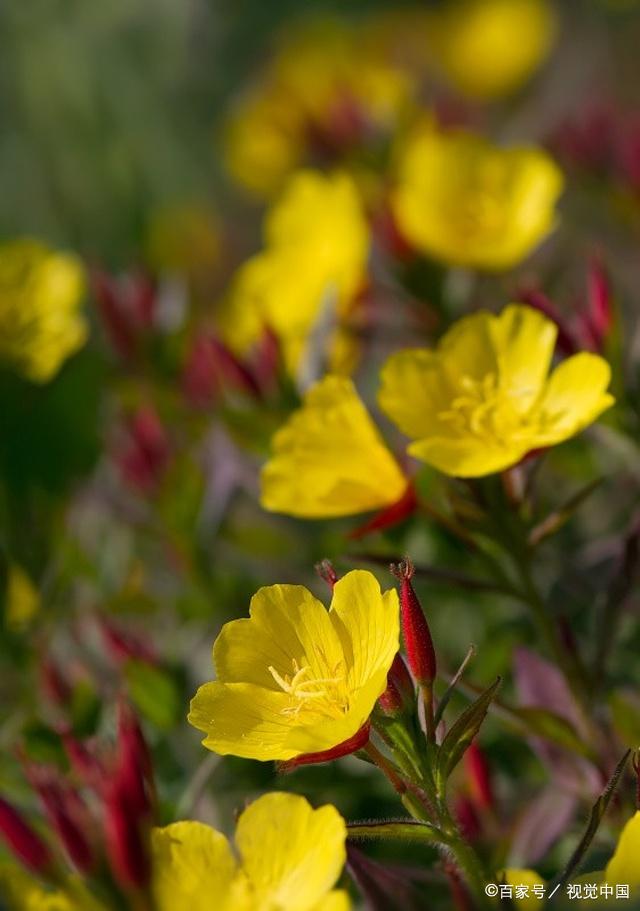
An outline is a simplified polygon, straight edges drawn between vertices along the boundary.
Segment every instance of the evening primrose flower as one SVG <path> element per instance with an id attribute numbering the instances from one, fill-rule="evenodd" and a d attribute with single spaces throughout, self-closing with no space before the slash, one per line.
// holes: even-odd
<path id="1" fill-rule="evenodd" d="M 609 364 L 598 355 L 583 352 L 566 359 L 549 374 L 557 332 L 556 325 L 535 309 L 513 303 L 496 316 L 483 310 L 460 320 L 446 333 L 435 350 L 407 349 L 390 356 L 382 370 L 379 403 L 383 410 L 412 441 L 407 452 L 451 476 L 478 477 L 506 469 L 532 450 L 555 445 L 579 433 L 615 402 L 607 391 L 611 374 Z"/>
<path id="2" fill-rule="evenodd" d="M 334 20 L 318 20 L 288 31 L 273 60 L 262 75 L 259 86 L 239 101 L 229 118 L 225 135 L 225 158 L 229 172 L 249 190 L 260 195 L 269 195 L 279 190 L 288 175 L 314 153 L 337 156 L 342 151 L 381 132 L 388 132 L 410 107 L 413 91 L 409 75 L 400 67 L 393 65 L 379 49 L 363 41 L 360 31 Z"/>
<path id="3" fill-rule="evenodd" d="M 258 342 L 266 328 L 274 332 L 280 343 L 285 363 L 292 375 L 296 375 L 314 329 L 325 320 L 331 326 L 345 317 L 353 309 L 355 296 L 364 283 L 369 244 L 369 233 L 363 210 L 353 181 L 345 174 L 324 175 L 314 171 L 302 171 L 293 176 L 282 196 L 268 214 L 265 225 L 265 249 L 242 265 L 235 278 L 221 318 L 221 330 L 225 342 L 239 354 L 244 354 Z"/>
<path id="4" fill-rule="evenodd" d="M 310 388 L 305 395 L 303 404 L 276 433 L 272 441 L 273 455 L 263 468 L 261 476 L 261 504 L 268 510 L 308 518 L 321 518 L 352 515 L 367 511 L 381 509 L 399 501 L 407 488 L 408 480 L 383 440 L 351 381 L 346 378 L 329 375 Z"/>
<path id="5" fill-rule="evenodd" d="M 180 822 L 152 832 L 154 871 L 153 893 L 158 911 L 174 911 L 178 908 L 188 908 L 192 911 L 210 911 L 213 896 L 218 911 L 348 911 L 350 903 L 346 892 L 333 889 L 346 861 L 346 825 L 336 809 L 328 804 L 315 811 L 304 798 L 296 795 L 276 792 L 263 796 L 251 804 L 239 817 L 235 837 L 238 861 L 227 838 L 210 827 L 196 822 Z"/>
<path id="6" fill-rule="evenodd" d="M 491 99 L 507 95 L 518 89 L 538 68 L 550 51 L 556 32 L 556 22 L 552 6 L 547 0 L 455 0 L 444 5 L 442 11 L 434 15 L 431 25 L 430 46 L 436 63 L 453 86 L 470 98 Z"/>
<path id="7" fill-rule="evenodd" d="M 492 271 L 509 269 L 528 256 L 552 230 L 556 220 L 555 205 L 563 186 L 561 171 L 543 150 L 525 147 L 502 149 L 473 134 L 463 131 L 440 132 L 434 129 L 420 131 L 410 139 L 400 155 L 397 185 L 392 197 L 392 207 L 400 228 L 408 240 L 420 251 L 446 263 Z"/>
<path id="8" fill-rule="evenodd" d="M 22 239 L 0 245 L 0 359 L 34 382 L 43 383 L 51 379 L 66 359 L 84 344 L 87 334 L 87 326 L 80 309 L 84 286 L 83 270 L 78 260 L 70 255 L 52 251 L 36 240 Z"/>
<path id="9" fill-rule="evenodd" d="M 261 588 L 251 600 L 250 617 L 225 623 L 212 651 L 218 680 L 202 685 L 193 698 L 188 721 L 206 734 L 203 745 L 214 752 L 261 760 L 289 760 L 302 755 L 330 750 L 353 737 L 365 725 L 379 695 L 385 690 L 387 673 L 398 649 L 399 607 L 395 590 L 382 593 L 374 576 L 366 571 L 352 571 L 336 582 L 329 612 L 306 588 L 295 585 L 277 585 Z"/>

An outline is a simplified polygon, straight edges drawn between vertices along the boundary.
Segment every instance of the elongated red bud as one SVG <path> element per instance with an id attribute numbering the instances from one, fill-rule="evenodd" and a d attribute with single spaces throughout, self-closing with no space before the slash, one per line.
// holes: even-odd
<path id="1" fill-rule="evenodd" d="M 122 792 L 126 795 L 132 810 L 141 817 L 150 812 L 152 803 L 151 794 L 153 787 L 153 772 L 150 754 L 136 715 L 128 704 L 123 700 L 119 703 L 118 720 L 118 742 L 117 775 Z"/>
<path id="2" fill-rule="evenodd" d="M 418 683 L 430 685 L 435 678 L 437 669 L 435 652 L 431 635 L 425 615 L 411 583 L 414 572 L 414 567 L 410 560 L 406 559 L 400 563 L 391 567 L 391 571 L 400 581 L 401 624 L 409 668 Z"/>
<path id="3" fill-rule="evenodd" d="M 104 819 L 107 854 L 112 872 L 117 882 L 125 889 L 143 889 L 149 884 L 151 873 L 151 865 L 148 841 L 148 824 L 141 821 L 139 812 L 131 806 L 127 789 L 122 787 L 122 783 L 116 779 L 108 787 L 104 797 Z"/>
<path id="4" fill-rule="evenodd" d="M 44 875 L 52 865 L 52 856 L 46 844 L 26 822 L 18 812 L 4 799 L 0 798 L 0 835 L 16 858 L 26 867 L 35 874 Z"/>
<path id="5" fill-rule="evenodd" d="M 41 781 L 35 780 L 34 785 L 40 797 L 48 819 L 59 839 L 71 863 L 82 873 L 89 873 L 94 869 L 96 860 L 92 844 L 86 834 L 88 817 L 88 812 L 81 798 L 77 793 L 53 780 Z"/>
<path id="6" fill-rule="evenodd" d="M 378 705 L 385 715 L 392 717 L 412 711 L 415 703 L 415 686 L 402 655 L 398 651 L 387 676 L 387 687 L 378 700 Z"/>
<path id="7" fill-rule="evenodd" d="M 278 772 L 285 773 L 292 771 L 299 766 L 303 765 L 323 763 L 347 756 L 365 747 L 369 740 L 370 725 L 368 721 L 357 733 L 347 740 L 328 750 L 319 752 L 303 754 L 286 761 L 277 764 Z"/>
<path id="8" fill-rule="evenodd" d="M 476 805 L 484 809 L 494 808 L 495 802 L 489 766 L 485 754 L 475 741 L 471 742 L 465 754 L 465 762 L 470 790 Z"/>

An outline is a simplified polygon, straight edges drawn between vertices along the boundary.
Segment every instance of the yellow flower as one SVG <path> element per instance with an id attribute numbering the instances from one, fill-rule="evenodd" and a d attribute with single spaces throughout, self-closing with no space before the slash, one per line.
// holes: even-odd
<path id="1" fill-rule="evenodd" d="M 361 32 L 335 20 L 321 20 L 307 23 L 290 31 L 283 40 L 272 63 L 262 75 L 260 87 L 239 101 L 229 119 L 225 135 L 225 157 L 230 173 L 250 190 L 266 196 L 279 189 L 288 174 L 303 163 L 307 152 L 313 151 L 313 142 L 325 143 L 339 153 L 341 144 L 347 146 L 372 132 L 387 131 L 410 106 L 412 94 L 411 80 L 402 68 L 393 65 L 379 49 L 362 40 Z"/>
<path id="2" fill-rule="evenodd" d="M 442 13 L 434 15 L 431 33 L 431 47 L 436 61 L 446 77 L 459 91 L 473 98 L 490 99 L 506 95 L 516 90 L 532 75 L 549 53 L 556 33 L 556 22 L 552 7 L 547 0 L 457 0 L 444 6 Z"/>
<path id="3" fill-rule="evenodd" d="M 329 375 L 308 390 L 301 408 L 294 412 L 272 440 L 273 455 L 263 468 L 261 479 L 261 503 L 266 510 L 309 518 L 345 516 L 383 508 L 399 501 L 407 487 L 407 479 L 384 442 L 350 379 Z"/>
<path id="4" fill-rule="evenodd" d="M 256 800 L 239 817 L 234 842 L 240 859 L 238 864 L 226 837 L 207 826 L 196 822 L 177 823 L 152 832 L 152 844 L 154 863 L 154 896 L 158 911 L 175 911 L 180 907 L 192 911 L 209 911 L 214 900 L 216 911 L 348 911 L 350 904 L 347 893 L 332 889 L 344 866 L 346 830 L 345 822 L 334 807 L 327 805 L 315 810 L 300 796 L 282 793 L 271 793 Z"/>
<path id="5" fill-rule="evenodd" d="M 206 733 L 203 745 L 214 752 L 262 760 L 288 760 L 304 754 L 327 751 L 351 738 L 364 725 L 386 684 L 386 675 L 398 648 L 399 627 L 397 594 L 393 589 L 382 594 L 374 575 L 365 571 L 351 571 L 336 583 L 329 612 L 304 586 L 276 585 L 260 589 L 251 601 L 250 617 L 226 623 L 214 645 L 213 655 L 218 679 L 202 686 L 192 700 L 189 722 Z"/>
<path id="6" fill-rule="evenodd" d="M 563 182 L 560 170 L 546 153 L 535 148 L 502 149 L 473 134 L 462 131 L 440 132 L 432 129 L 420 132 L 409 140 L 400 157 L 398 183 L 392 199 L 393 208 L 400 227 L 408 239 L 422 252 L 446 263 L 486 270 L 505 270 L 518 264 L 552 231 L 555 221 L 555 204 L 562 190 Z"/>
<path id="7" fill-rule="evenodd" d="M 47 890 L 33 880 L 32 876 L 13 864 L 7 863 L 0 866 L 0 899 L 6 903 L 7 911 L 108 911 L 105 907 L 96 901 L 86 890 L 79 879 L 74 877 L 69 880 L 65 891 L 55 890 Z"/>
<path id="8" fill-rule="evenodd" d="M 27 625 L 40 610 L 40 594 L 27 574 L 18 564 L 13 564 L 9 569 L 5 602 L 5 622 L 8 628 L 14 630 L 19 630 Z"/>
<path id="9" fill-rule="evenodd" d="M 241 355 L 259 340 L 265 328 L 269 327 L 280 340 L 286 365 L 293 375 L 300 369 L 311 334 L 326 325 L 329 330 L 352 309 L 355 296 L 364 282 L 369 243 L 369 231 L 355 187 L 350 178 L 343 174 L 324 175 L 311 171 L 303 171 L 294 176 L 265 221 L 265 249 L 249 260 L 238 272 L 221 319 L 221 328 L 226 342 Z"/>
<path id="10" fill-rule="evenodd" d="M 83 270 L 78 260 L 73 256 L 52 251 L 37 241 L 24 239 L 0 245 L 0 361 L 5 361 L 34 382 L 45 382 L 51 379 L 66 359 L 85 343 L 87 327 L 80 310 L 84 286 Z"/>
<path id="11" fill-rule="evenodd" d="M 556 336 L 556 326 L 539 312 L 523 305 L 511 304 L 496 316 L 482 310 L 459 321 L 447 332 L 435 350 L 409 349 L 393 354 L 382 369 L 379 403 L 382 409 L 414 442 L 407 448 L 410 454 L 452 476 L 477 477 L 500 471 L 518 462 L 527 452 L 559 443 L 577 434 L 615 402 L 607 390 L 610 380 L 610 366 L 600 356 L 582 352 L 563 361 L 549 374 Z"/>

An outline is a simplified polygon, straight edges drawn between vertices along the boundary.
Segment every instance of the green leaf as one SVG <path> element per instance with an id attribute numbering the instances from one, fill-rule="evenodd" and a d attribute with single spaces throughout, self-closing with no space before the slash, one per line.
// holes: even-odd
<path id="1" fill-rule="evenodd" d="M 527 736 L 536 736 L 553 743 L 579 755 L 589 758 L 593 755 L 590 748 L 579 735 L 569 721 L 553 712 L 545 709 L 534 707 L 510 708 L 510 721 Z"/>
<path id="2" fill-rule="evenodd" d="M 135 661 L 129 661 L 125 669 L 125 675 L 129 688 L 131 698 L 141 713 L 153 724 L 158 728 L 166 730 L 171 728 L 178 722 L 182 709 L 181 697 L 177 683 L 171 674 L 165 670 L 143 662 Z"/>
<path id="3" fill-rule="evenodd" d="M 594 805 L 589 818 L 586 829 L 582 837 L 565 868 L 551 885 L 550 889 L 558 885 L 563 885 L 569 880 L 580 865 L 584 858 L 599 827 L 601 821 L 607 809 L 627 764 L 632 751 L 628 750 L 622 757 L 617 766 L 605 789 Z"/>
<path id="4" fill-rule="evenodd" d="M 501 682 L 499 676 L 494 683 L 486 690 L 466 709 L 461 714 L 449 730 L 444 739 L 438 752 L 436 775 L 440 790 L 444 792 L 444 786 L 451 773 L 478 732 Z"/>

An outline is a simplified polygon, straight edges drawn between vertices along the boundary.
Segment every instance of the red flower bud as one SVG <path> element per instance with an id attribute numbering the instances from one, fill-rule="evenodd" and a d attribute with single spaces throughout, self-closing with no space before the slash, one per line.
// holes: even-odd
<path id="1" fill-rule="evenodd" d="M 454 812 L 465 838 L 470 841 L 477 839 L 481 833 L 482 829 L 479 817 L 474 802 L 466 796 L 462 795 L 456 800 Z"/>
<path id="2" fill-rule="evenodd" d="M 613 320 L 612 296 L 609 279 L 606 271 L 599 258 L 594 258 L 591 262 L 587 277 L 587 300 L 586 311 L 580 322 L 580 329 L 589 347 L 598 352 L 602 352 L 606 338 L 611 328 Z"/>
<path id="3" fill-rule="evenodd" d="M 483 809 L 490 809 L 494 807 L 495 802 L 489 766 L 484 753 L 475 741 L 471 742 L 465 754 L 465 762 L 469 785 L 473 799 L 477 805 Z"/>
<path id="4" fill-rule="evenodd" d="M 391 717 L 401 714 L 407 711 L 411 711 L 415 702 L 415 686 L 402 655 L 398 653 L 395 657 L 387 677 L 387 687 L 378 700 L 378 704 L 384 714 Z"/>
<path id="5" fill-rule="evenodd" d="M 406 559 L 396 566 L 391 567 L 393 573 L 400 581 L 401 624 L 409 668 L 418 683 L 430 685 L 435 678 L 437 669 L 435 652 L 431 635 L 425 615 L 411 583 L 414 572 L 414 567 L 410 560 Z"/>
<path id="6" fill-rule="evenodd" d="M 182 377 L 182 384 L 185 397 L 195 408 L 208 408 L 225 388 L 237 389 L 258 399 L 262 397 L 262 390 L 251 369 L 247 366 L 225 345 L 212 335 L 202 335 L 196 338 L 188 354 Z"/>
<path id="7" fill-rule="evenodd" d="M 148 820 L 140 818 L 140 812 L 130 804 L 130 794 L 127 787 L 117 778 L 108 785 L 104 798 L 104 818 L 107 855 L 114 876 L 119 884 L 126 889 L 143 889 L 149 884 L 151 873 L 151 865 L 148 842 Z"/>
<path id="8" fill-rule="evenodd" d="M 74 737 L 67 731 L 62 731 L 61 735 L 66 753 L 73 770 L 82 783 L 95 790 L 99 789 L 102 782 L 106 776 L 106 772 L 104 764 L 85 744 Z"/>
<path id="9" fill-rule="evenodd" d="M 129 419 L 126 429 L 127 440 L 116 457 L 123 479 L 131 486 L 144 494 L 151 492 L 160 482 L 167 468 L 170 456 L 169 442 L 166 431 L 154 409 L 150 407 L 142 407 Z"/>
<path id="10" fill-rule="evenodd" d="M 369 742 L 370 725 L 368 721 L 357 733 L 347 740 L 328 750 L 314 753 L 303 754 L 294 758 L 277 764 L 278 771 L 282 773 L 289 772 L 302 765 L 323 763 L 347 756 L 363 748 Z"/>
<path id="11" fill-rule="evenodd" d="M 0 834 L 16 858 L 26 867 L 35 874 L 45 874 L 52 865 L 52 856 L 46 844 L 24 820 L 20 814 L 6 801 L 0 797 Z"/>
<path id="12" fill-rule="evenodd" d="M 152 804 L 150 792 L 153 786 L 153 777 L 151 757 L 140 726 L 134 712 L 125 702 L 121 701 L 119 706 L 118 727 L 118 739 L 117 776 L 121 792 L 125 795 L 132 811 L 142 817 L 150 813 Z"/>
<path id="13" fill-rule="evenodd" d="M 70 861 L 80 872 L 89 873 L 95 866 L 95 857 L 93 848 L 85 833 L 87 830 L 88 812 L 80 796 L 71 789 L 56 781 L 46 772 L 32 770 L 29 774 L 30 779 L 40 798 L 49 822 L 59 838 Z"/>
<path id="14" fill-rule="evenodd" d="M 146 641 L 120 629 L 110 620 L 104 617 L 98 619 L 105 646 L 113 660 L 118 664 L 132 659 L 154 664 L 158 661 L 154 651 Z"/>
<path id="15" fill-rule="evenodd" d="M 126 361 L 133 360 L 138 351 L 141 334 L 150 328 L 153 322 L 157 303 L 156 289 L 149 277 L 141 273 L 133 274 L 118 280 L 102 270 L 95 270 L 91 276 L 93 290 L 103 325 L 110 343 L 117 354 Z"/>

